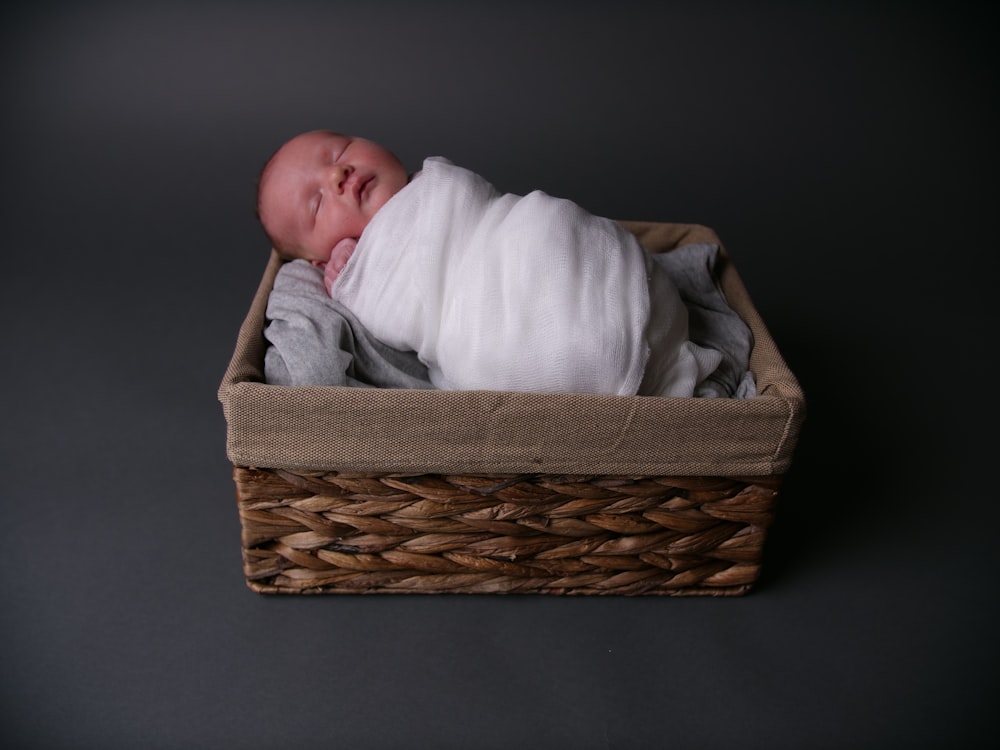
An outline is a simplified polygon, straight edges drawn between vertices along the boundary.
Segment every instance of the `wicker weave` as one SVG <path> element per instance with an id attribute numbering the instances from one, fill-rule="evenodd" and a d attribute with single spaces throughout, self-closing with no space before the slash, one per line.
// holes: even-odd
<path id="1" fill-rule="evenodd" d="M 418 475 L 300 472 L 233 467 L 243 536 L 244 569 L 249 587 L 261 593 L 515 593 L 648 595 L 738 595 L 747 592 L 758 576 L 765 532 L 773 517 L 780 476 L 744 478 L 681 477 Z"/>

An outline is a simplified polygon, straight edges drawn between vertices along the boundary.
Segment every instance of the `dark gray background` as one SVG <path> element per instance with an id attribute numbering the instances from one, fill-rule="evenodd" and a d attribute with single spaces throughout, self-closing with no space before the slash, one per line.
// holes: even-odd
<path id="1" fill-rule="evenodd" d="M 296 3 L 8 3 L 0 16 L 3 394 L 0 607 L 0 742 L 10 748 L 687 748 L 970 748 L 986 746 L 997 688 L 997 539 L 995 344 L 997 97 L 993 26 L 962 3 Z M 265 598 L 249 592 L 242 579 L 237 515 L 216 389 L 268 254 L 252 213 L 257 170 L 284 138 L 313 127 L 331 127 L 383 141 L 413 169 L 427 155 L 442 154 L 516 193 L 538 187 L 615 218 L 706 223 L 717 229 L 809 399 L 810 414 L 769 543 L 760 587 L 742 599 L 423 597 Z"/>

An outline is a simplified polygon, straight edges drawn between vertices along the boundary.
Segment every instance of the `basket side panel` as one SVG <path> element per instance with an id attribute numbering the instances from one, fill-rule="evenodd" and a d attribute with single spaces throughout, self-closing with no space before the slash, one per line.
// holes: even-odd
<path id="1" fill-rule="evenodd" d="M 575 595 L 739 595 L 747 592 L 758 577 L 765 533 L 772 521 L 780 478 L 635 477 L 552 475 L 388 475 L 233 468 L 242 528 L 244 570 L 249 587 L 261 593 L 525 593 Z"/>

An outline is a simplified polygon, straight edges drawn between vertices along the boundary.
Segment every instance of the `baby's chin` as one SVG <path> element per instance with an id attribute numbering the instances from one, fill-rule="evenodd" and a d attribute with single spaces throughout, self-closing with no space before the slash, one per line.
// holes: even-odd
<path id="1" fill-rule="evenodd" d="M 404 171 L 397 175 L 389 175 L 376 179 L 369 197 L 369 211 L 373 214 L 379 210 L 397 193 L 409 183 L 409 177 Z"/>

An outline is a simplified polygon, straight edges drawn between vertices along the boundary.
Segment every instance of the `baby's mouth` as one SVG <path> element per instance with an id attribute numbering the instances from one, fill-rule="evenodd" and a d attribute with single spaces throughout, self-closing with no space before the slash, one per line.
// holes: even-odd
<path id="1" fill-rule="evenodd" d="M 367 197 L 369 187 L 374 180 L 374 176 L 369 176 L 359 180 L 356 184 L 356 196 L 359 203 L 365 200 Z"/>

